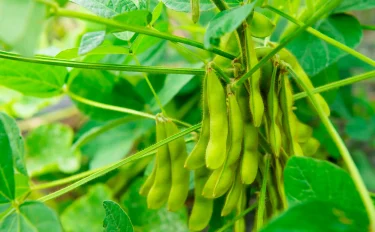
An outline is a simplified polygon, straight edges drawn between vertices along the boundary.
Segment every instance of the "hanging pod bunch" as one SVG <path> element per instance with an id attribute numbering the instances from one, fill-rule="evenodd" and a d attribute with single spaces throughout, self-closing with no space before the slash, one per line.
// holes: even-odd
<path id="1" fill-rule="evenodd" d="M 168 210 L 175 211 L 182 207 L 184 204 L 188 195 L 189 187 L 189 171 L 183 167 L 187 156 L 186 146 L 183 138 L 178 138 L 158 148 L 153 169 L 151 173 L 146 180 L 140 190 L 141 195 L 147 196 L 147 203 L 149 208 L 154 209 L 161 208 L 166 202 Z M 179 131 L 176 125 L 170 120 L 166 118 L 161 114 L 156 115 L 156 134 L 157 142 L 161 141 L 166 138 L 174 135 Z"/>

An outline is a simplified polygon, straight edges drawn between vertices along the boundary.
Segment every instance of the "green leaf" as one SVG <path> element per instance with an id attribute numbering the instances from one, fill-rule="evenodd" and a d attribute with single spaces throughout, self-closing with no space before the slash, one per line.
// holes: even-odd
<path id="1" fill-rule="evenodd" d="M 27 172 L 26 167 L 24 155 L 25 154 L 24 141 L 16 121 L 12 118 L 7 115 L 7 114 L 0 112 L 0 122 L 2 126 L 4 135 L 4 139 L 5 141 L 5 136 L 7 136 L 9 143 L 11 151 L 11 153 L 15 167 L 19 172 L 27 176 Z"/>
<path id="2" fill-rule="evenodd" d="M 97 185 L 90 187 L 88 191 L 85 195 L 81 197 L 76 200 L 65 209 L 61 215 L 61 221 L 64 228 L 64 231 L 69 232 L 103 232 L 103 219 L 105 216 L 105 212 L 101 210 L 102 206 L 102 202 L 106 200 L 112 200 L 112 194 L 110 189 L 106 186 L 101 184 L 97 184 Z"/>
<path id="3" fill-rule="evenodd" d="M 116 54 L 121 54 L 128 55 L 129 53 L 129 49 L 125 47 L 120 46 L 108 45 L 101 45 L 97 47 L 96 47 L 84 55 L 87 55 L 85 56 L 93 55 L 97 55 Z M 63 59 L 72 59 L 77 58 L 81 56 L 78 52 L 80 48 L 72 48 L 60 52 L 60 53 L 56 55 L 56 58 Z"/>
<path id="4" fill-rule="evenodd" d="M 48 65 L 27 63 L 22 62 L 3 59 L 0 59 L 0 84 L 7 87 L 18 91 L 26 95 L 34 96 L 39 97 L 48 97 L 60 95 L 63 91 L 63 87 L 67 73 L 66 68 L 62 67 L 52 66 Z"/>
<path id="5" fill-rule="evenodd" d="M 189 231 L 187 227 L 187 212 L 186 208 L 182 208 L 182 209 L 176 212 L 171 212 L 166 209 L 166 207 L 163 207 L 157 210 L 148 210 L 147 205 L 146 198 L 138 194 L 139 190 L 145 179 L 136 179 L 130 186 L 127 192 L 122 196 L 121 201 L 132 222 L 134 227 L 140 231 L 155 232 L 185 232 Z"/>
<path id="6" fill-rule="evenodd" d="M 46 15 L 46 8 L 44 4 L 31 0 L 0 0 L 0 40 L 4 42 L 15 50 L 22 54 L 29 56 L 33 55 L 34 50 L 37 46 L 39 37 L 43 27 L 43 22 Z"/>
<path id="7" fill-rule="evenodd" d="M 285 191 L 289 204 L 293 205 L 312 200 L 324 201 L 333 203 L 343 209 L 350 209 L 365 213 L 365 208 L 352 180 L 347 172 L 336 166 L 328 162 L 306 157 L 291 157 L 287 163 L 284 173 Z"/>
<path id="8" fill-rule="evenodd" d="M 20 173 L 16 173 L 15 176 L 15 180 L 16 188 L 15 190 L 16 198 L 21 198 L 27 194 L 29 193 L 30 187 L 29 181 L 30 181 L 29 177 L 21 174 Z"/>
<path id="9" fill-rule="evenodd" d="M 31 175 L 37 175 L 48 172 L 60 170 L 60 171 L 68 173 L 74 172 L 78 170 L 80 166 L 80 153 L 74 153 L 70 150 L 74 135 L 73 130 L 69 127 L 59 123 L 53 124 L 40 126 L 29 133 L 26 138 L 26 145 L 27 151 L 26 160 L 28 169 Z"/>
<path id="10" fill-rule="evenodd" d="M 49 208 L 41 202 L 34 201 L 30 201 L 24 203 L 19 206 L 18 210 L 14 212 L 8 216 L 1 222 L 0 227 L 0 232 L 44 232 L 48 231 L 59 232 L 63 232 L 57 215 L 53 210 Z"/>
<path id="11" fill-rule="evenodd" d="M 98 31 L 94 32 L 89 32 L 84 34 L 81 39 L 80 46 L 78 52 L 79 55 L 83 55 L 91 51 L 100 45 L 101 45 L 104 40 L 105 36 L 105 31 Z"/>
<path id="12" fill-rule="evenodd" d="M 353 209 L 348 209 L 344 210 L 331 202 L 313 201 L 293 206 L 271 221 L 260 232 L 276 232 L 280 231 L 297 232 L 319 232 L 323 231 L 338 232 L 367 231 L 369 224 L 368 218 L 365 212 L 359 212 Z"/>
<path id="13" fill-rule="evenodd" d="M 191 12 L 191 0 L 161 0 L 167 7 L 173 10 L 178 11 L 187 12 Z M 200 11 L 207 11 L 212 9 L 215 8 L 215 7 L 210 0 L 200 0 Z M 225 1 L 229 7 L 237 6 L 243 1 L 239 0 L 227 0 Z"/>
<path id="14" fill-rule="evenodd" d="M 16 144 L 12 144 L 11 138 L 15 138 L 15 136 L 8 134 L 13 132 L 13 128 L 8 128 L 8 124 L 12 119 L 4 113 L 0 113 L 0 148 L 1 152 L 0 159 L 0 195 L 2 199 L 0 203 L 4 203 L 15 199 L 15 186 L 13 164 L 13 146 Z"/>
<path id="15" fill-rule="evenodd" d="M 138 0 L 140 1 L 126 0 L 113 1 L 103 0 L 70 0 L 73 2 L 84 7 L 89 10 L 98 15 L 102 17 L 109 18 L 126 11 L 131 11 L 139 9 L 147 9 L 147 0 Z"/>
<path id="16" fill-rule="evenodd" d="M 75 94 L 88 99 L 106 104 L 129 108 L 136 110 L 142 110 L 144 105 L 142 98 L 133 90 L 133 86 L 124 78 L 118 77 L 107 71 L 87 70 L 75 70 L 77 71 L 75 76 L 71 76 L 69 86 L 69 91 Z M 100 120 L 108 120 L 124 116 L 124 113 L 100 109 L 100 108 L 90 106 L 82 103 L 76 102 L 79 109 L 84 113 L 93 119 Z M 74 75 L 72 71 L 70 75 Z"/>
<path id="17" fill-rule="evenodd" d="M 345 132 L 349 135 L 351 139 L 359 141 L 366 142 L 372 139 L 375 133 L 375 129 L 374 125 L 371 120 L 367 120 L 361 117 L 353 117 L 352 119 L 351 117 L 345 127 Z"/>
<path id="18" fill-rule="evenodd" d="M 375 1 L 371 0 L 342 0 L 342 1 L 338 8 L 336 8 L 334 12 L 343 12 L 357 10 L 364 10 L 371 9 L 375 8 Z"/>
<path id="19" fill-rule="evenodd" d="M 184 86 L 192 80 L 194 76 L 192 75 L 183 75 L 169 74 L 165 79 L 163 87 L 157 92 L 157 94 L 163 106 L 170 102 L 179 92 Z M 154 98 L 152 97 L 150 101 L 150 107 L 153 111 L 157 111 L 159 108 Z"/>
<path id="20" fill-rule="evenodd" d="M 295 55 L 306 72 L 309 76 L 313 76 L 320 72 L 327 67 L 342 57 L 347 53 L 306 32 L 304 32 L 293 40 L 287 47 Z M 352 48 L 356 48 L 360 43 L 362 36 L 362 30 L 360 24 L 355 17 L 345 14 L 339 14 L 335 15 L 332 15 L 325 19 L 315 24 L 314 28 L 326 35 Z"/>
<path id="21" fill-rule="evenodd" d="M 227 33 L 230 33 L 237 29 L 240 25 L 248 16 L 252 11 L 254 7 L 255 2 L 248 4 L 235 8 L 219 12 L 210 22 L 206 31 L 204 39 L 204 45 L 206 48 L 210 47 L 211 40 L 219 38 Z"/>
<path id="22" fill-rule="evenodd" d="M 112 201 L 104 201 L 103 204 L 104 207 L 106 212 L 106 216 L 104 220 L 103 227 L 106 229 L 103 231 L 110 232 L 133 232 L 134 230 L 131 222 L 128 216 L 122 209 L 118 204 Z"/>
<path id="23" fill-rule="evenodd" d="M 81 148 L 82 153 L 89 158 L 89 168 L 92 169 L 98 168 L 112 163 L 118 161 L 128 154 L 134 146 L 134 144 L 138 138 L 142 136 L 145 132 L 154 126 L 154 122 L 151 120 L 146 120 L 137 120 L 133 122 L 127 122 L 126 124 L 118 126 L 98 136 L 88 143 Z M 83 133 L 93 128 L 97 128 L 100 126 L 105 126 L 105 124 L 100 124 L 92 122 L 88 122 L 82 129 L 80 133 Z"/>
<path id="24" fill-rule="evenodd" d="M 145 10 L 133 10 L 135 11 L 125 12 L 120 14 L 113 17 L 113 19 L 122 23 L 130 25 L 139 26 L 145 27 L 146 26 L 150 23 L 152 19 L 152 15 L 149 11 Z M 118 38 L 126 41 L 131 39 L 135 34 L 134 32 L 126 31 L 122 32 L 118 32 L 113 34 Z"/>

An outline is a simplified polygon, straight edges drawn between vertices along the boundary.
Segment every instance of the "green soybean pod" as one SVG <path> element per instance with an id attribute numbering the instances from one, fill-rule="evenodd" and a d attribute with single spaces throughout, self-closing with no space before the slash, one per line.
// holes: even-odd
<path id="1" fill-rule="evenodd" d="M 192 17 L 192 21 L 195 23 L 197 23 L 199 21 L 200 13 L 200 5 L 199 0 L 191 0 Z"/>
<path id="2" fill-rule="evenodd" d="M 171 162 L 168 148 L 167 144 L 166 144 L 158 148 L 156 155 L 156 166 L 157 164 L 156 170 L 155 179 L 153 184 L 148 194 L 147 200 L 148 208 L 153 209 L 160 208 L 163 204 L 167 202 L 169 196 L 171 185 Z M 157 142 L 158 142 L 166 138 L 165 121 L 159 113 L 156 120 L 156 132 Z"/>
<path id="3" fill-rule="evenodd" d="M 298 142 L 301 143 L 305 143 L 311 138 L 313 133 L 313 129 L 308 125 L 301 122 L 295 116 L 296 122 L 297 133 L 296 137 Z"/>
<path id="4" fill-rule="evenodd" d="M 229 214 L 236 208 L 237 204 L 238 201 L 241 195 L 242 189 L 243 189 L 243 185 L 241 181 L 241 175 L 239 171 L 238 173 L 237 171 L 236 176 L 231 188 L 226 197 L 225 203 L 223 208 L 221 212 L 221 216 L 225 216 Z"/>
<path id="5" fill-rule="evenodd" d="M 251 31 L 251 35 L 258 38 L 264 38 L 270 36 L 275 28 L 275 24 L 267 17 L 262 14 L 255 11 L 252 18 L 250 25 Z"/>
<path id="6" fill-rule="evenodd" d="M 202 127 L 199 139 L 197 143 L 193 149 L 191 153 L 187 158 L 185 164 L 185 168 L 192 170 L 205 166 L 205 158 L 206 150 L 208 143 L 210 135 L 210 119 L 207 98 L 207 74 L 203 80 L 202 102 L 203 114 Z"/>
<path id="7" fill-rule="evenodd" d="M 301 145 L 304 155 L 308 156 L 312 156 L 316 153 L 320 146 L 320 142 L 316 139 L 314 137 L 310 137 L 307 142 L 301 144 Z"/>
<path id="8" fill-rule="evenodd" d="M 258 134 L 257 130 L 253 124 L 249 123 L 245 123 L 244 130 L 244 140 L 243 153 L 240 165 L 241 179 L 243 184 L 250 184 L 255 180 L 258 170 L 258 161 L 259 157 L 258 148 Z"/>
<path id="9" fill-rule="evenodd" d="M 236 97 L 232 91 L 231 92 L 230 87 L 228 84 L 227 92 L 229 107 L 229 148 L 227 161 L 227 165 L 231 166 L 233 164 L 239 159 L 242 147 L 243 135 L 243 121 L 240 108 L 237 101 Z"/>
<path id="10" fill-rule="evenodd" d="M 168 146 L 171 163 L 171 171 L 172 179 L 171 188 L 168 200 L 168 210 L 175 211 L 182 207 L 184 204 L 188 195 L 189 187 L 189 171 L 184 168 L 184 163 L 186 159 L 187 155 L 186 146 L 183 136 L 168 143 Z M 166 133 L 167 137 L 173 136 L 179 132 L 177 127 L 171 120 L 167 120 L 165 124 Z"/>
<path id="11" fill-rule="evenodd" d="M 287 143 L 286 147 L 286 151 L 289 155 L 293 155 L 297 152 L 295 146 L 296 142 L 294 139 L 292 131 L 291 124 L 295 124 L 293 120 L 291 120 L 291 115 L 293 114 L 292 110 L 293 104 L 293 93 L 291 88 L 290 83 L 286 74 L 283 74 L 281 78 L 280 100 L 280 106 L 282 114 L 282 125 L 286 138 L 284 141 Z"/>
<path id="12" fill-rule="evenodd" d="M 156 166 L 157 168 L 156 159 L 154 165 L 154 166 L 150 175 L 149 175 L 139 191 L 140 195 L 147 196 L 155 180 L 156 172 Z"/>
<path id="13" fill-rule="evenodd" d="M 204 229 L 208 225 L 212 215 L 213 209 L 213 199 L 208 199 L 201 195 L 210 173 L 210 171 L 204 167 L 195 170 L 195 175 L 194 180 L 195 186 L 194 193 L 195 197 L 193 206 L 192 211 L 189 218 L 189 229 L 195 231 L 200 231 Z"/>
<path id="14" fill-rule="evenodd" d="M 203 190 L 202 195 L 207 198 L 216 198 L 221 196 L 225 194 L 230 188 L 234 178 L 235 172 L 235 165 L 231 166 L 229 166 L 223 165 L 222 167 L 213 171 L 206 183 Z"/>
<path id="15" fill-rule="evenodd" d="M 277 118 L 278 116 L 279 106 L 277 93 L 276 88 L 276 83 L 278 80 L 277 76 L 277 72 L 278 68 L 274 67 L 271 80 L 270 87 L 267 97 L 268 111 L 268 116 L 270 120 L 269 129 L 269 139 L 272 151 L 276 156 L 277 157 L 279 156 L 281 148 L 281 133 Z"/>
<path id="16" fill-rule="evenodd" d="M 240 197 L 239 199 L 236 207 L 237 211 L 237 215 L 238 215 L 244 211 L 246 206 L 246 190 L 244 186 L 243 186 L 241 190 Z M 242 217 L 237 220 L 236 221 L 234 225 L 234 231 L 237 232 L 245 232 L 246 230 L 246 224 L 245 219 L 246 218 Z"/>
<path id="17" fill-rule="evenodd" d="M 264 111 L 264 104 L 260 88 L 261 77 L 261 73 L 259 69 L 255 71 L 249 80 L 250 88 L 250 93 L 249 102 L 250 110 L 252 115 L 253 123 L 255 127 L 259 127 L 262 122 Z M 258 60 L 253 40 L 251 37 L 251 30 L 249 26 L 245 29 L 246 41 L 248 62 L 247 72 L 258 63 Z"/>
<path id="18" fill-rule="evenodd" d="M 210 116 L 210 136 L 206 151 L 206 164 L 207 168 L 212 169 L 217 169 L 223 165 L 227 155 L 227 147 L 228 125 L 227 112 L 225 92 L 223 87 L 217 75 L 212 69 L 208 68 L 207 71 L 207 95 L 208 105 Z"/>
<path id="19" fill-rule="evenodd" d="M 278 54 L 280 55 L 280 59 L 283 60 L 289 64 L 293 69 L 297 75 L 300 80 L 305 83 L 308 87 L 313 88 L 314 88 L 311 81 L 303 69 L 294 55 L 286 49 L 284 47 Z M 323 97 L 319 94 L 315 94 L 317 100 L 322 107 L 326 115 L 329 116 L 330 114 L 330 109 L 328 104 Z"/>

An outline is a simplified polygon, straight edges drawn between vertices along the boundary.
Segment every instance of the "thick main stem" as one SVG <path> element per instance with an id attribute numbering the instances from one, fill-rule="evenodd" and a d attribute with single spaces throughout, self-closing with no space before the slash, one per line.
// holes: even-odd
<path id="1" fill-rule="evenodd" d="M 246 73 L 239 79 L 234 83 L 234 88 L 238 88 L 255 72 L 259 69 L 270 59 L 275 55 L 289 43 L 297 36 L 300 34 L 322 17 L 322 16 L 336 7 L 340 2 L 340 0 L 332 0 L 334 1 L 329 1 L 326 6 L 319 9 L 316 13 L 305 25 L 300 27 L 295 31 L 287 36 L 280 44 L 269 53 L 260 60 L 250 71 Z"/>
<path id="2" fill-rule="evenodd" d="M 343 159 L 353 180 L 356 187 L 361 197 L 369 217 L 370 225 L 373 231 L 375 231 L 375 209 L 372 202 L 371 198 L 366 187 L 356 166 L 348 150 L 340 136 L 324 111 L 322 107 L 318 102 L 312 90 L 302 81 L 298 77 L 294 70 L 288 67 L 289 72 L 294 79 L 301 88 L 306 92 L 309 99 L 314 106 L 317 113 L 322 122 L 333 140 L 338 148 Z"/>

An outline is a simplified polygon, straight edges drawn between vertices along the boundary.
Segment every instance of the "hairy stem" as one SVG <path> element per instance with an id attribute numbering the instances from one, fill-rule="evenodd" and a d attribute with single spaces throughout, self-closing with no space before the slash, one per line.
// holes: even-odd
<path id="1" fill-rule="evenodd" d="M 265 156 L 265 168 L 262 183 L 261 188 L 258 205 L 257 211 L 257 215 L 256 226 L 258 232 L 262 227 L 263 225 L 264 214 L 266 197 L 267 184 L 268 180 L 268 176 L 270 165 L 270 156 L 271 155 L 267 154 Z"/>
<path id="2" fill-rule="evenodd" d="M 311 88 L 310 88 L 302 81 L 299 78 L 292 68 L 288 67 L 288 71 L 299 86 L 306 92 L 308 97 L 310 101 L 314 107 L 319 117 L 339 150 L 342 157 L 346 165 L 351 176 L 364 204 L 369 217 L 370 225 L 373 231 L 375 231 L 375 209 L 372 202 L 371 198 L 366 187 L 356 166 L 348 150 L 340 136 L 331 122 L 324 112 L 323 108 L 318 102 Z"/>
<path id="3" fill-rule="evenodd" d="M 275 55 L 282 49 L 297 36 L 300 34 L 317 21 L 324 15 L 328 12 L 329 12 L 337 6 L 340 2 L 340 0 L 333 0 L 328 2 L 327 3 L 325 7 L 323 7 L 319 8 L 314 16 L 310 18 L 310 19 L 305 25 L 300 27 L 292 33 L 287 36 L 280 44 L 269 53 L 260 60 L 251 70 L 246 73 L 235 82 L 234 85 L 235 88 L 239 88 L 252 74 L 260 68 L 270 59 Z"/>

